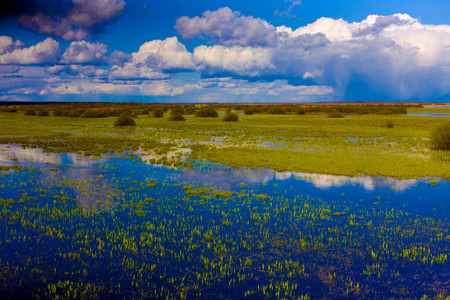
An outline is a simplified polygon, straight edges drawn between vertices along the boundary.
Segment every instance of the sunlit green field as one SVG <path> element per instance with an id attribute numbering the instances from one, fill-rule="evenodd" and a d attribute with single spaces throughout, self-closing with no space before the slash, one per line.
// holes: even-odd
<path id="1" fill-rule="evenodd" d="M 58 151 L 83 153 L 89 156 L 116 151 L 133 150 L 154 156 L 155 161 L 176 167 L 180 165 L 180 149 L 189 150 L 194 158 L 223 163 L 236 167 L 242 166 L 256 168 L 262 167 L 283 171 L 298 171 L 329 174 L 387 176 L 402 178 L 427 177 L 450 177 L 450 163 L 445 152 L 430 150 L 429 136 L 432 130 L 441 123 L 446 122 L 446 118 L 428 117 L 414 117 L 402 115 L 357 115 L 334 119 L 319 115 L 277 115 L 259 114 L 249 115 L 239 114 L 239 122 L 222 122 L 220 118 L 199 118 L 192 115 L 185 116 L 186 122 L 168 122 L 169 113 L 162 118 L 154 118 L 147 115 L 140 115 L 134 119 L 138 126 L 125 128 L 113 128 L 115 117 L 92 119 L 82 118 L 25 116 L 20 113 L 2 113 L 0 128 L 0 143 L 16 143 Z M 444 113 L 450 109 L 436 108 L 440 113 Z M 386 128 L 389 121 L 393 122 L 393 128 Z M 414 112 L 428 110 L 412 108 Z"/>

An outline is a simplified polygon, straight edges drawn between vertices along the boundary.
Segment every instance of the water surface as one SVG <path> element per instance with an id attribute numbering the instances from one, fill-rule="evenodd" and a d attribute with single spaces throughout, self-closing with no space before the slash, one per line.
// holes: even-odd
<path id="1" fill-rule="evenodd" d="M 40 149 L 24 149 L 17 145 L 3 145 L 0 149 L 0 165 L 23 167 L 2 171 L 0 178 L 1 218 L 0 263 L 3 270 L 1 296 L 6 297 L 127 298 L 217 298 L 238 299 L 291 298 L 364 299 L 413 298 L 447 296 L 450 289 L 448 256 L 450 239 L 448 227 L 450 181 L 430 178 L 402 180 L 364 176 L 354 177 L 324 175 L 295 172 L 276 172 L 271 170 L 235 169 L 222 165 L 188 160 L 188 151 L 185 166 L 178 169 L 152 165 L 138 153 L 129 152 L 92 157 L 66 153 L 45 153 Z"/>

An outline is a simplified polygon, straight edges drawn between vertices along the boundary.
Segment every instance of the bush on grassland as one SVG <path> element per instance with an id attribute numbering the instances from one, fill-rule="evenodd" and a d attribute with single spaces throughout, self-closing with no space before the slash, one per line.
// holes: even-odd
<path id="1" fill-rule="evenodd" d="M 171 115 L 172 116 L 173 116 L 177 114 L 183 115 L 185 114 L 185 110 L 183 108 L 179 107 L 174 107 L 176 108 L 172 108 L 170 113 Z"/>
<path id="2" fill-rule="evenodd" d="M 53 116 L 62 116 L 63 114 L 63 110 L 58 109 L 58 110 L 53 111 Z"/>
<path id="3" fill-rule="evenodd" d="M 245 109 L 244 112 L 245 115 L 252 115 L 253 114 L 253 110 L 249 109 Z"/>
<path id="4" fill-rule="evenodd" d="M 76 118 L 76 117 L 80 117 L 81 114 L 77 111 L 70 111 L 67 115 L 67 117 Z"/>
<path id="5" fill-rule="evenodd" d="M 35 116 L 36 114 L 36 112 L 32 109 L 28 109 L 25 111 L 25 115 L 28 116 Z"/>
<path id="6" fill-rule="evenodd" d="M 228 112 L 223 116 L 222 121 L 227 122 L 237 122 L 239 119 L 238 115 L 236 113 L 230 112 Z"/>
<path id="7" fill-rule="evenodd" d="M 394 122 L 391 120 L 387 120 L 386 123 L 386 127 L 389 128 L 394 128 Z"/>
<path id="8" fill-rule="evenodd" d="M 445 150 L 449 151 L 450 149 L 450 122 L 447 122 L 440 125 L 433 130 L 431 136 L 431 144 L 433 149 L 438 150 Z"/>
<path id="9" fill-rule="evenodd" d="M 169 117 L 169 121 L 185 121 L 185 119 L 181 113 L 175 113 L 170 116 L 172 117 Z"/>
<path id="10" fill-rule="evenodd" d="M 38 111 L 37 115 L 40 116 L 49 116 L 49 112 L 46 110 L 41 110 L 39 111 Z"/>
<path id="11" fill-rule="evenodd" d="M 133 118 L 129 115 L 121 115 L 114 123 L 114 127 L 132 126 L 136 126 L 136 124 Z"/>
<path id="12" fill-rule="evenodd" d="M 195 107 L 189 106 L 191 107 L 187 107 L 185 111 L 185 114 L 188 115 L 195 115 L 195 114 L 197 110 L 196 111 Z"/>
<path id="13" fill-rule="evenodd" d="M 162 118 L 164 114 L 164 111 L 161 109 L 156 109 L 152 111 L 152 114 L 154 118 Z"/>
<path id="14" fill-rule="evenodd" d="M 339 112 L 335 110 L 333 110 L 329 112 L 327 116 L 329 118 L 343 118 L 343 115 Z"/>
<path id="15" fill-rule="evenodd" d="M 277 106 L 272 106 L 274 107 L 269 108 L 267 112 L 268 114 L 281 115 L 286 113 L 286 110 L 284 108 Z"/>
<path id="16" fill-rule="evenodd" d="M 216 110 L 212 107 L 204 107 L 202 108 L 196 112 L 196 116 L 199 117 L 218 117 L 218 114 Z"/>

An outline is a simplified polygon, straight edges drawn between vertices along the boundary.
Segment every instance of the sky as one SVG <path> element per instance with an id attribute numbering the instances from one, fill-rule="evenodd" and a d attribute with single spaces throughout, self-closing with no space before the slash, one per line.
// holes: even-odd
<path id="1" fill-rule="evenodd" d="M 284 102 L 288 103 L 328 101 L 409 101 L 450 102 L 450 0 L 350 0 L 346 1 L 324 0 L 239 0 L 53 0 L 3 0 L 0 4 L 0 101 L 80 101 L 194 103 Z"/>

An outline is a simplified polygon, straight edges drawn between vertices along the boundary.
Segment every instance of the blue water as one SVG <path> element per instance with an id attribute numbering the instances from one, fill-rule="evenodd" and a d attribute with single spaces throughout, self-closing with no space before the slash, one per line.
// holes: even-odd
<path id="1" fill-rule="evenodd" d="M 308 295 L 311 299 L 364 299 L 412 298 L 447 296 L 450 286 L 448 281 L 449 263 L 446 259 L 450 242 L 448 217 L 450 209 L 448 180 L 430 178 L 401 180 L 386 178 L 336 176 L 266 170 L 235 169 L 222 165 L 193 161 L 193 166 L 175 169 L 147 164 L 139 160 L 139 155 L 132 160 L 128 154 L 85 158 L 75 154 L 44 153 L 39 149 L 25 149 L 12 145 L 0 149 L 0 165 L 22 165 L 22 171 L 2 171 L 0 178 L 1 217 L 0 222 L 0 265 L 4 269 L 0 294 L 4 298 L 56 297 L 117 298 L 221 298 L 234 299 L 297 298 Z"/>

